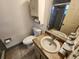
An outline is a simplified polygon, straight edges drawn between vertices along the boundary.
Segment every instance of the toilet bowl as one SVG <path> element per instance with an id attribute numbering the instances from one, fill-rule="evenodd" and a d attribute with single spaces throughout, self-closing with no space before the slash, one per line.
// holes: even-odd
<path id="1" fill-rule="evenodd" d="M 23 44 L 28 46 L 32 44 L 34 42 L 32 41 L 35 37 L 36 36 L 31 36 L 33 35 L 27 37 L 23 40 Z"/>
<path id="2" fill-rule="evenodd" d="M 32 35 L 29 36 L 25 38 L 24 37 L 23 44 L 28 46 L 33 44 L 33 41 L 32 40 L 36 38 L 36 36 L 40 35 L 41 34 L 41 30 L 35 27 L 33 28 L 34 36 Z"/>

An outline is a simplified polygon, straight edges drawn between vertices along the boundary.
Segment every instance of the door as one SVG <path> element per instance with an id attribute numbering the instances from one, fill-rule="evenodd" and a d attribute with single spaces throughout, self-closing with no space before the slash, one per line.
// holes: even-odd
<path id="1" fill-rule="evenodd" d="M 65 25 L 62 25 L 61 30 L 63 32 L 67 34 L 68 34 L 75 31 L 77 27 L 79 24 L 79 0 L 71 0 L 70 6 L 68 11 L 67 16 L 66 14 L 63 24 Z"/>

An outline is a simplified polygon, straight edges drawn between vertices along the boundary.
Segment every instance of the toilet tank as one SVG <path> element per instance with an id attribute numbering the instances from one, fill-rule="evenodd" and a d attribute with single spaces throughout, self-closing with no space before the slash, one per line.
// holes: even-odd
<path id="1" fill-rule="evenodd" d="M 39 36 L 42 32 L 42 30 L 38 28 L 34 27 L 33 30 L 33 32 L 35 36 Z"/>

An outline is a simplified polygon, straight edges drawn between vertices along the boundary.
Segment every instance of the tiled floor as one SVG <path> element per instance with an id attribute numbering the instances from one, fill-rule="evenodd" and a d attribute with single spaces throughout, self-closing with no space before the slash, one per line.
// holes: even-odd
<path id="1" fill-rule="evenodd" d="M 34 46 L 27 48 L 28 47 L 22 44 L 20 44 L 16 46 L 12 48 L 11 48 L 8 50 L 7 51 L 5 55 L 5 59 L 37 59 L 36 54 L 35 56 Z"/>

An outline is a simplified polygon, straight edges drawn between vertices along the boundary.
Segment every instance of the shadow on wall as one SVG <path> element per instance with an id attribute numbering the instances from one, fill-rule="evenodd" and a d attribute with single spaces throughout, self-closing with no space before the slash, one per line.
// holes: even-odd
<path id="1" fill-rule="evenodd" d="M 0 10 L 1 8 L 0 13 L 1 13 L 0 16 L 0 37 L 2 40 L 3 41 L 8 38 L 11 38 L 12 39 L 10 43 L 9 44 L 5 44 L 7 48 L 11 47 L 21 42 L 22 42 L 22 41 L 26 36 L 30 35 L 30 34 L 32 30 L 32 22 L 31 17 L 29 13 L 29 0 L 23 0 L 25 1 L 21 0 L 22 1 L 18 0 L 11 0 L 3 2 L 5 1 L 3 0 L 1 1 L 0 2 L 0 7 L 1 5 Z M 7 11 L 6 9 L 7 7 Z"/>
<path id="2" fill-rule="evenodd" d="M 29 5 L 30 4 L 30 0 L 24 0 L 24 1 L 21 1 L 21 4 L 20 5 L 21 5 L 22 17 L 24 20 L 23 20 L 23 23 L 26 30 L 32 30 L 32 26 L 30 27 L 30 25 L 33 25 L 32 19 L 30 14 L 30 5 Z M 28 28 L 29 26 L 30 28 Z M 26 27 L 27 26 L 27 27 Z M 31 28 L 31 29 L 30 29 Z"/>

